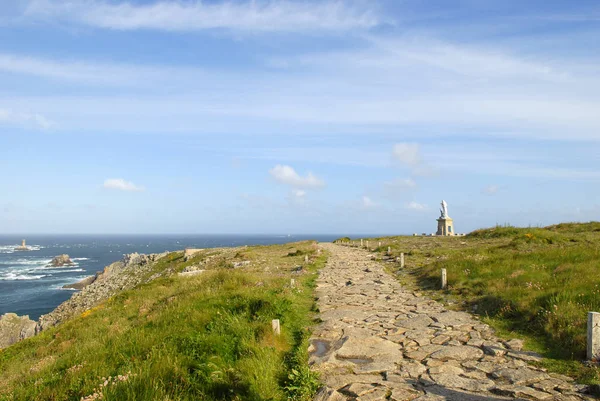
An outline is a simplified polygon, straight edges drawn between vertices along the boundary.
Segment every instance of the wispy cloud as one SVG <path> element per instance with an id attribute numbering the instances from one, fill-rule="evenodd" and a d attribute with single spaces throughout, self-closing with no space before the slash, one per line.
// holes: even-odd
<path id="1" fill-rule="evenodd" d="M 361 205 L 363 209 L 373 209 L 378 208 L 382 205 L 381 204 L 373 200 L 371 197 L 367 196 L 363 196 L 361 199 Z"/>
<path id="2" fill-rule="evenodd" d="M 137 192 L 144 191 L 145 188 L 137 185 L 132 182 L 125 180 L 121 178 L 117 178 L 113 179 L 105 179 L 103 186 L 106 189 L 110 189 L 124 191 L 130 191 Z"/>
<path id="3" fill-rule="evenodd" d="M 537 139 L 590 140 L 597 141 L 600 128 L 600 73 L 592 66 L 597 64 L 594 55 L 585 60 L 562 58 L 558 55 L 532 56 L 524 49 L 511 51 L 492 43 L 477 46 L 409 36 L 390 38 L 371 34 L 367 40 L 350 40 L 346 51 L 332 50 L 289 57 L 273 54 L 265 58 L 263 69 L 241 65 L 233 69 L 168 65 L 124 64 L 93 60 L 66 60 L 38 58 L 12 54 L 0 54 L 0 71 L 93 86 L 79 89 L 83 95 L 69 96 L 58 90 L 51 96 L 27 97 L 18 93 L 5 95 L 7 99 L 25 104 L 46 115 L 60 115 L 63 129 L 78 132 L 94 127 L 99 130 L 149 132 L 192 131 L 196 133 L 239 132 L 241 126 L 247 132 L 283 132 L 294 134 L 313 132 L 343 133 L 362 132 L 380 133 L 417 132 L 419 137 L 450 136 L 457 132 L 470 137 L 499 136 L 525 137 Z M 92 1 L 77 2 L 33 0 L 29 11 L 43 15 L 89 13 L 96 9 L 145 11 L 154 9 L 161 19 L 173 10 L 184 10 L 183 14 L 207 7 L 254 7 L 262 12 L 273 7 L 304 7 L 320 14 L 327 3 L 279 2 L 229 3 L 161 2 L 143 5 Z M 122 86 L 122 90 L 109 92 L 101 90 L 105 84 Z M 414 169 L 414 174 L 432 174 L 421 166 Z M 343 2 L 335 2 L 335 7 L 352 8 Z M 181 124 L 172 124 L 174 114 Z M 275 65 L 281 66 L 277 73 L 272 73 Z"/>
<path id="4" fill-rule="evenodd" d="M 497 185 L 489 185 L 483 189 L 483 193 L 484 193 L 488 195 L 494 195 L 498 192 L 499 188 Z"/>
<path id="5" fill-rule="evenodd" d="M 39 114 L 33 113 L 17 112 L 10 109 L 6 109 L 0 108 L 0 124 L 5 124 L 27 126 L 32 126 L 43 129 L 48 129 L 54 126 L 56 124 L 44 116 Z"/>
<path id="6" fill-rule="evenodd" d="M 406 208 L 411 210 L 422 211 L 427 210 L 427 206 L 423 204 L 413 201 L 410 202 L 406 204 Z"/>
<path id="7" fill-rule="evenodd" d="M 63 81 L 87 84 L 115 85 L 127 87 L 143 83 L 169 80 L 173 82 L 169 77 L 177 76 L 181 79 L 192 79 L 199 80 L 207 77 L 200 68 L 193 68 L 166 66 L 133 65 L 127 64 L 96 61 L 65 60 L 59 59 L 35 57 L 17 54 L 0 53 L 0 71 Z"/>
<path id="8" fill-rule="evenodd" d="M 300 176 L 292 167 L 285 165 L 278 165 L 269 171 L 270 175 L 278 182 L 291 186 L 297 189 L 318 188 L 324 187 L 325 183 L 322 179 L 318 178 L 309 172 L 305 177 Z"/>
<path id="9" fill-rule="evenodd" d="M 304 198 L 306 195 L 306 191 L 302 190 L 300 190 L 296 189 L 292 191 L 293 196 L 297 198 Z"/>
<path id="10" fill-rule="evenodd" d="M 332 0 L 320 1 L 253 0 L 212 3 L 201 1 L 159 1 L 148 4 L 117 3 L 98 0 L 88 0 L 76 2 L 63 0 L 32 0 L 25 12 L 26 16 L 38 19 L 54 19 L 82 24 L 100 28 L 123 30 L 148 29 L 170 31 L 197 31 L 211 29 L 222 29 L 253 32 L 287 32 L 342 31 L 354 29 L 368 29 L 381 23 L 377 12 L 365 2 L 336 1 Z"/>
<path id="11" fill-rule="evenodd" d="M 391 188 L 404 189 L 408 189 L 415 188 L 417 185 L 415 181 L 409 178 L 405 179 L 398 179 L 391 181 L 386 182 L 386 186 L 390 187 Z"/>
<path id="12" fill-rule="evenodd" d="M 393 152 L 393 157 L 398 161 L 404 164 L 411 166 L 415 166 L 421 163 L 422 158 L 421 157 L 420 148 L 419 144 L 415 143 L 399 143 L 394 145 Z"/>
<path id="13" fill-rule="evenodd" d="M 415 181 L 410 178 L 405 179 L 397 179 L 390 181 L 384 182 L 383 186 L 384 194 L 389 198 L 393 199 L 402 198 L 406 196 L 410 192 L 416 189 L 417 185 Z"/>

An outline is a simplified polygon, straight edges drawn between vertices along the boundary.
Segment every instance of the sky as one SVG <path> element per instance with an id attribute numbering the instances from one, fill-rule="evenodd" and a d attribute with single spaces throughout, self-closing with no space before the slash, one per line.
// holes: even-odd
<path id="1" fill-rule="evenodd" d="M 0 233 L 151 233 L 406 234 L 435 232 L 441 199 L 445 199 L 457 233 L 500 224 L 535 226 L 570 221 L 599 220 L 600 200 L 600 6 L 597 1 L 513 0 L 330 0 L 312 1 L 252 0 L 205 1 L 189 0 L 1 0 L 0 13 Z"/>

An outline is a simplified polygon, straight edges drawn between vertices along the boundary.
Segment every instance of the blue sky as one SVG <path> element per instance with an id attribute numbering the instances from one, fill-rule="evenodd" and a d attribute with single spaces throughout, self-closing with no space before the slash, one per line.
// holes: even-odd
<path id="1" fill-rule="evenodd" d="M 13 233 L 404 233 L 435 231 L 440 200 L 445 199 L 459 232 L 497 224 L 544 225 L 560 222 L 597 220 L 600 212 L 600 69 L 600 5 L 595 1 L 373 0 L 273 1 L 225 1 L 3 0 L 0 5 L 0 168 L 3 172 L 0 201 L 0 232 Z"/>

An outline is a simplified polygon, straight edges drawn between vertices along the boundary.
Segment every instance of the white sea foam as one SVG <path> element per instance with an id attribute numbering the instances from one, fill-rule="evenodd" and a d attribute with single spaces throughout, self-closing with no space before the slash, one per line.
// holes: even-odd
<path id="1" fill-rule="evenodd" d="M 0 281 L 7 281 L 28 280 L 38 280 L 42 278 L 48 276 L 46 275 L 35 275 L 21 274 L 10 272 L 7 273 L 3 275 L 0 275 Z"/>
<path id="2" fill-rule="evenodd" d="M 49 264 L 46 264 L 42 266 L 33 269 L 36 270 L 51 270 L 58 269 L 56 270 L 66 271 L 66 269 L 76 268 L 80 267 L 78 263 L 72 263 L 72 264 L 61 266 L 53 266 Z"/>
<path id="3" fill-rule="evenodd" d="M 28 266 L 45 265 L 49 264 L 52 260 L 53 259 L 27 259 L 22 258 L 14 260 L 10 260 L 10 265 L 19 265 Z"/>
<path id="4" fill-rule="evenodd" d="M 83 258 L 73 258 L 70 260 L 75 261 L 80 261 L 89 260 L 89 258 L 81 257 Z"/>
<path id="5" fill-rule="evenodd" d="M 84 272 L 85 270 L 81 268 L 77 269 L 64 269 L 58 270 L 46 269 L 45 272 L 50 273 L 60 273 L 79 272 Z"/>

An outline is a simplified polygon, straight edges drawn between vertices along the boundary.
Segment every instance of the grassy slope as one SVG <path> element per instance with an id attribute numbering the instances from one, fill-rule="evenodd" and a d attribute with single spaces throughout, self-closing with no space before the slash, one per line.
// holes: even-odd
<path id="1" fill-rule="evenodd" d="M 433 291 L 432 296 L 452 302 L 460 301 L 463 308 L 476 311 L 502 335 L 525 338 L 529 348 L 544 354 L 548 359 L 544 364 L 548 369 L 577 376 L 581 382 L 600 383 L 599 370 L 587 368 L 579 362 L 585 358 L 587 311 L 600 311 L 600 223 L 564 224 L 543 228 L 498 227 L 474 232 L 465 237 L 446 238 L 424 237 L 398 237 L 374 239 L 373 242 L 381 240 L 383 245 L 376 251 L 383 253 L 391 245 L 393 255 L 406 252 L 407 268 L 399 279 Z M 441 268 L 447 268 L 449 289 L 444 292 L 438 290 Z"/>
<path id="2" fill-rule="evenodd" d="M 292 245 L 243 248 L 235 250 L 210 250 L 202 253 L 189 262 L 184 262 L 181 253 L 175 253 L 159 263 L 155 270 L 170 269 L 177 271 L 212 256 L 204 266 L 209 270 L 201 275 L 183 278 L 175 276 L 157 280 L 124 293 L 68 322 L 0 352 L 0 400 L 78 400 L 102 392 L 104 400 L 309 400 L 319 383 L 307 367 L 307 342 L 314 304 L 312 296 L 316 270 L 324 264 L 326 255 L 317 256 L 313 243 L 306 242 Z M 271 319 L 281 319 L 282 335 L 276 338 L 271 331 Z M 311 259 L 303 274 L 292 274 L 293 267 L 303 264 L 306 253 Z M 253 265 L 244 269 L 231 269 L 231 262 L 250 259 Z M 290 288 L 290 277 L 296 279 L 296 288 Z"/>

